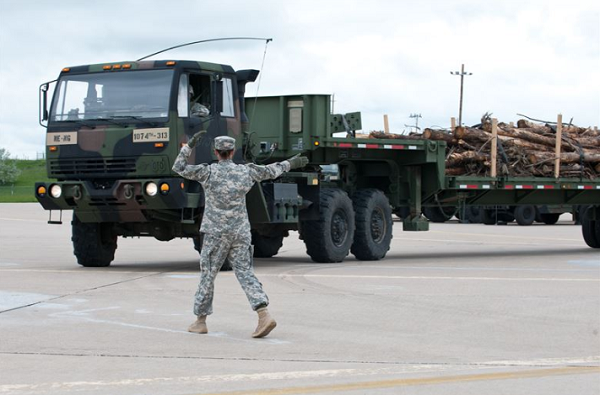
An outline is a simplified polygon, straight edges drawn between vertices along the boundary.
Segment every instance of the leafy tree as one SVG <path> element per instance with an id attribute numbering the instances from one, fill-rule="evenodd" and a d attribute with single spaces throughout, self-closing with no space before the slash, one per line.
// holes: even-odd
<path id="1" fill-rule="evenodd" d="M 4 185 L 15 182 L 19 176 L 21 172 L 16 166 L 15 162 L 12 160 L 10 160 L 10 154 L 5 148 L 0 148 L 0 185 Z"/>

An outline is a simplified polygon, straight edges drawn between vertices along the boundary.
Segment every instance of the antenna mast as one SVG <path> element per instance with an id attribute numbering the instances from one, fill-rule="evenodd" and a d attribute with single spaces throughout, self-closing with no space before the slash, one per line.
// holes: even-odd
<path id="1" fill-rule="evenodd" d="M 136 61 L 141 61 L 148 58 L 153 56 L 170 50 L 192 45 L 197 44 L 211 42 L 219 41 L 242 40 L 255 40 L 266 41 L 267 45 L 273 38 L 267 38 L 245 37 L 230 37 L 228 38 L 220 38 L 201 40 L 187 43 L 178 45 L 161 50 L 138 59 Z"/>

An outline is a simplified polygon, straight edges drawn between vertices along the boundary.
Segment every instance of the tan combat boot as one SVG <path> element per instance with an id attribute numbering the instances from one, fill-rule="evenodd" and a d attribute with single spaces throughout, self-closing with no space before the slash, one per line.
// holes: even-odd
<path id="1" fill-rule="evenodd" d="M 197 316 L 197 320 L 191 325 L 189 326 L 188 331 L 194 333 L 204 334 L 208 333 L 208 331 L 206 323 L 206 317 L 205 315 L 203 316 Z"/>
<path id="2" fill-rule="evenodd" d="M 251 336 L 255 338 L 259 338 L 267 336 L 277 325 L 275 320 L 271 316 L 268 311 L 266 307 L 261 307 L 257 311 L 259 318 L 258 325 L 255 331 Z"/>

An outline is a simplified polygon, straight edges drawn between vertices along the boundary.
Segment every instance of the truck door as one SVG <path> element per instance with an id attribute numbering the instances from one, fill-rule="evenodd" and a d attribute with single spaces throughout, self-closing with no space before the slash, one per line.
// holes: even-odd
<path id="1" fill-rule="evenodd" d="M 220 112 L 214 110 L 214 96 L 212 88 L 214 85 L 211 81 L 211 76 L 207 74 L 189 72 L 181 74 L 179 83 L 177 107 L 179 117 L 183 123 L 183 129 L 188 139 L 200 130 L 208 130 L 207 136 L 196 149 L 192 159 L 193 163 L 210 163 L 213 159 L 211 143 L 213 138 L 219 135 Z"/>

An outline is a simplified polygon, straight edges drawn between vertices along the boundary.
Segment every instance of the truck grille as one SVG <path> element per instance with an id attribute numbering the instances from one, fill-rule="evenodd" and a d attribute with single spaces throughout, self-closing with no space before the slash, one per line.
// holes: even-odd
<path id="1" fill-rule="evenodd" d="M 136 172 L 136 158 L 119 158 L 105 159 L 97 158 L 95 159 L 62 159 L 49 161 L 49 175 L 56 177 L 91 175 L 106 175 L 126 173 L 133 174 Z"/>

